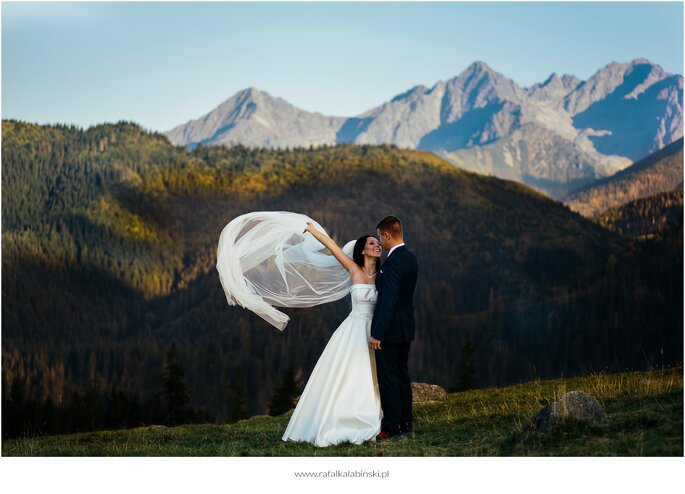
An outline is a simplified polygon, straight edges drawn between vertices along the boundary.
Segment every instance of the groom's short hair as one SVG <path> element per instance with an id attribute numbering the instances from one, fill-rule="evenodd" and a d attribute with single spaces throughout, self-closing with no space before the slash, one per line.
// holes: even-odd
<path id="1" fill-rule="evenodd" d="M 402 222 L 399 218 L 395 216 L 390 215 L 383 218 L 378 224 L 376 228 L 378 230 L 381 232 L 387 232 L 394 238 L 399 238 L 403 236 Z"/>

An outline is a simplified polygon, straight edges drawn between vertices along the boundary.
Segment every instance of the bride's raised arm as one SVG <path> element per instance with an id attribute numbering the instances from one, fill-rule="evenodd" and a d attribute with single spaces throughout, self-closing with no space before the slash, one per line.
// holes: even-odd
<path id="1" fill-rule="evenodd" d="M 360 269 L 353 259 L 344 253 L 334 240 L 318 231 L 312 222 L 307 222 L 307 225 L 304 231 L 308 231 L 320 242 L 327 248 L 329 249 L 334 256 L 340 263 L 351 275 L 356 271 Z"/>

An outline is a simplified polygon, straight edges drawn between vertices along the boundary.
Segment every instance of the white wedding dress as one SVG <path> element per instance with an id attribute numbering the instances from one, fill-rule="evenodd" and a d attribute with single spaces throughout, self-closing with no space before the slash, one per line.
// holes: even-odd
<path id="1" fill-rule="evenodd" d="M 290 420 L 282 439 L 294 441 L 305 441 L 321 447 L 333 445 L 348 441 L 357 445 L 373 438 L 380 432 L 382 413 L 375 364 L 375 355 L 368 345 L 371 322 L 377 297 L 375 284 L 354 284 L 351 288 L 352 311 L 332 335 L 315 366 Z"/>

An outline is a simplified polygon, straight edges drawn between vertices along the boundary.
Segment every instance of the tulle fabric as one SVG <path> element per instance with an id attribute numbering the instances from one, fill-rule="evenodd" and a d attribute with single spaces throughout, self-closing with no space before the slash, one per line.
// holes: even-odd
<path id="1" fill-rule="evenodd" d="M 281 211 L 247 213 L 234 219 L 224 227 L 218 243 L 216 268 L 229 305 L 239 305 L 255 313 L 281 331 L 288 325 L 289 317 L 274 307 L 304 308 L 338 300 L 349 294 L 351 284 L 350 275 L 328 250 L 308 232 L 302 233 L 308 221 L 313 222 L 317 229 L 325 234 L 325 230 L 315 221 L 303 214 Z M 355 241 L 349 241 L 342 250 L 351 257 Z"/>

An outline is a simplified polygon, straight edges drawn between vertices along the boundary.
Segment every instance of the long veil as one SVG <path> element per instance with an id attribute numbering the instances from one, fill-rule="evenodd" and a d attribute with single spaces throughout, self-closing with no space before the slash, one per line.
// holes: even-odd
<path id="1" fill-rule="evenodd" d="M 312 221 L 318 230 L 325 233 L 324 229 L 315 221 L 303 214 L 281 211 L 247 213 L 234 219 L 224 227 L 218 243 L 216 267 L 229 305 L 239 305 L 252 311 L 280 330 L 286 327 L 289 317 L 274 307 L 304 308 L 338 300 L 349 293 L 351 285 L 350 275 L 328 250 L 308 232 L 302 233 L 308 221 Z M 355 240 L 343 246 L 343 251 L 351 258 Z"/>

